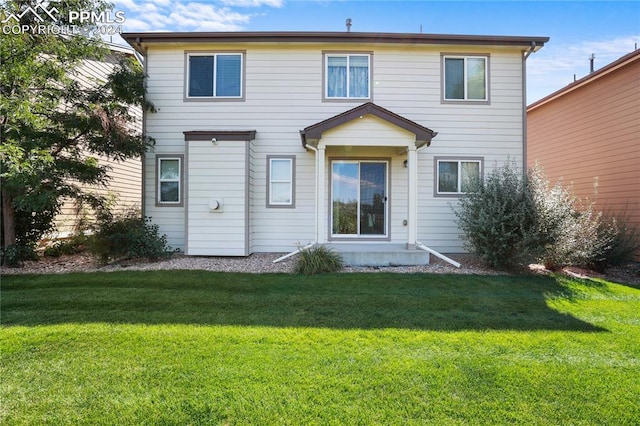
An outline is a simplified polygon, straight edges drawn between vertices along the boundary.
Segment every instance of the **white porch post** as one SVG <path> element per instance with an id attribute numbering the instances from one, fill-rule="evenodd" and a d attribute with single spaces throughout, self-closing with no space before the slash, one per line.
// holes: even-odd
<path id="1" fill-rule="evenodd" d="M 326 229 L 327 219 L 324 213 L 324 199 L 326 184 L 325 168 L 326 162 L 325 151 L 325 147 L 317 146 L 317 192 L 316 197 L 317 243 L 322 244 L 327 242 L 327 233 Z"/>
<path id="2" fill-rule="evenodd" d="M 418 168 L 417 155 L 415 144 L 412 144 L 408 147 L 407 156 L 408 188 L 408 211 L 407 220 L 408 222 L 407 249 L 416 249 L 417 233 L 418 202 L 417 197 Z"/>

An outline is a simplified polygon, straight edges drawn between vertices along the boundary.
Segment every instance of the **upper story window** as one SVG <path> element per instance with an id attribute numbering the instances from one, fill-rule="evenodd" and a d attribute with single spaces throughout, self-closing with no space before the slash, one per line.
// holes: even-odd
<path id="1" fill-rule="evenodd" d="M 325 55 L 325 98 L 333 100 L 336 99 L 369 99 L 371 96 L 371 54 L 344 54 L 332 53 Z"/>
<path id="2" fill-rule="evenodd" d="M 481 179 L 482 167 L 482 158 L 466 158 L 462 159 L 452 158 L 436 158 L 436 195 L 458 195 L 470 192 Z"/>
<path id="3" fill-rule="evenodd" d="M 457 56 L 443 55 L 443 86 L 444 101 L 488 101 L 488 56 Z"/>
<path id="4" fill-rule="evenodd" d="M 243 99 L 243 53 L 187 53 L 187 60 L 186 71 L 187 77 L 186 81 L 187 89 L 187 99 Z"/>

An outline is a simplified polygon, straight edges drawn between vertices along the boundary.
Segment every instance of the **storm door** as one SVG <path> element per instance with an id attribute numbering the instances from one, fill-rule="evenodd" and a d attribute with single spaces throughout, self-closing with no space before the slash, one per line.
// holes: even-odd
<path id="1" fill-rule="evenodd" d="M 387 237 L 387 220 L 388 210 L 387 206 L 388 162 L 384 161 L 356 160 L 334 160 L 331 164 L 331 232 L 333 237 Z"/>

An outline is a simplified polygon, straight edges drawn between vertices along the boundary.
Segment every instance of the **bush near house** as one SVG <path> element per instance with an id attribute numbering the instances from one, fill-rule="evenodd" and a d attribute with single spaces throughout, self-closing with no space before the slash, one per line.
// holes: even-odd
<path id="1" fill-rule="evenodd" d="M 542 262 L 549 270 L 571 265 L 603 270 L 606 266 L 629 260 L 640 242 L 640 233 L 620 220 L 612 217 L 606 218 L 603 213 L 595 210 L 593 203 L 581 207 L 573 194 L 559 182 L 551 186 L 539 167 L 533 167 L 525 177 L 511 161 L 492 172 L 484 182 L 478 182 L 475 190 L 460 200 L 459 207 L 455 212 L 467 249 L 476 254 L 493 267 L 506 269 L 534 261 Z"/>
<path id="2" fill-rule="evenodd" d="M 614 266 L 626 264 L 635 260 L 634 254 L 640 251 L 640 228 L 636 225 L 631 224 L 626 212 L 618 213 L 617 217 L 613 212 L 603 212 L 603 222 L 609 226 L 613 227 L 616 231 L 611 250 L 607 251 L 607 264 Z"/>
<path id="3" fill-rule="evenodd" d="M 166 235 L 160 235 L 158 225 L 151 224 L 149 217 L 142 217 L 137 211 L 129 211 L 115 217 L 108 213 L 101 216 L 96 231 L 89 241 L 89 250 L 102 263 L 118 260 L 144 258 L 155 260 L 170 254 L 171 250 L 167 243 Z"/>
<path id="4" fill-rule="evenodd" d="M 295 272 L 300 274 L 311 275 L 330 272 L 336 272 L 343 268 L 343 262 L 340 255 L 323 245 L 316 245 L 312 247 L 303 249 L 300 252 L 300 256 L 295 268 Z"/>
<path id="5" fill-rule="evenodd" d="M 533 189 L 527 179 L 523 178 L 522 173 L 512 161 L 493 171 L 484 182 L 476 182 L 473 190 L 459 201 L 459 208 L 455 210 L 459 227 L 464 234 L 465 248 L 476 254 L 488 264 L 494 267 L 504 269 L 529 261 L 541 255 L 542 248 L 553 240 L 553 235 L 539 223 L 536 213 L 536 198 L 533 193 Z"/>
<path id="6" fill-rule="evenodd" d="M 150 223 L 150 218 L 142 217 L 140 211 L 135 209 L 114 213 L 110 206 L 106 206 L 102 209 L 98 210 L 96 222 L 88 224 L 68 239 L 62 239 L 54 242 L 44 249 L 42 254 L 47 257 L 59 257 L 63 255 L 72 255 L 88 251 L 101 263 L 105 264 L 112 261 L 134 259 L 157 260 L 170 254 L 172 250 L 167 244 L 166 235 L 159 235 L 158 226 Z M 34 260 L 38 260 L 36 255 Z"/>
<path id="7" fill-rule="evenodd" d="M 81 231 L 71 236 L 70 238 L 56 241 L 52 244 L 44 249 L 43 256 L 52 257 L 59 257 L 63 255 L 72 255 L 84 252 L 87 248 L 87 246 L 91 237 Z"/>
<path id="8" fill-rule="evenodd" d="M 556 269 L 570 265 L 602 269 L 608 262 L 607 258 L 612 249 L 618 230 L 614 222 L 605 221 L 602 212 L 596 211 L 593 203 L 582 206 L 569 189 L 563 186 L 561 181 L 551 186 L 539 167 L 535 167 L 528 173 L 528 181 L 534 200 L 535 210 L 531 213 L 536 216 L 540 227 L 539 232 L 546 232 L 551 236 L 550 240 L 542 249 L 542 253 L 538 260 L 549 269 Z"/>

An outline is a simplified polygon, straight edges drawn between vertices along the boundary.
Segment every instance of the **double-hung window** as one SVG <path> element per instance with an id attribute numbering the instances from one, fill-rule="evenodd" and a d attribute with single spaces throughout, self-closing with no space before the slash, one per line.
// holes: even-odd
<path id="1" fill-rule="evenodd" d="M 488 101 L 488 56 L 455 56 L 443 55 L 443 97 L 444 101 Z"/>
<path id="2" fill-rule="evenodd" d="M 268 167 L 267 174 L 267 206 L 272 207 L 291 208 L 295 207 L 295 156 L 267 156 Z"/>
<path id="3" fill-rule="evenodd" d="M 455 159 L 445 158 L 447 159 L 436 158 L 436 195 L 457 195 L 467 193 L 473 190 L 480 180 L 482 171 L 482 159 Z"/>
<path id="4" fill-rule="evenodd" d="M 182 179 L 183 159 L 183 155 L 170 156 L 172 155 L 158 155 L 156 164 L 157 170 L 157 200 L 156 205 L 161 206 L 183 206 L 183 188 Z"/>
<path id="5" fill-rule="evenodd" d="M 327 53 L 325 57 L 325 99 L 331 100 L 340 99 L 371 99 L 371 54 L 347 54 Z"/>
<path id="6" fill-rule="evenodd" d="M 186 82 L 187 88 L 186 99 L 243 99 L 243 53 L 188 53 L 186 56 L 186 69 L 187 77 Z"/>

